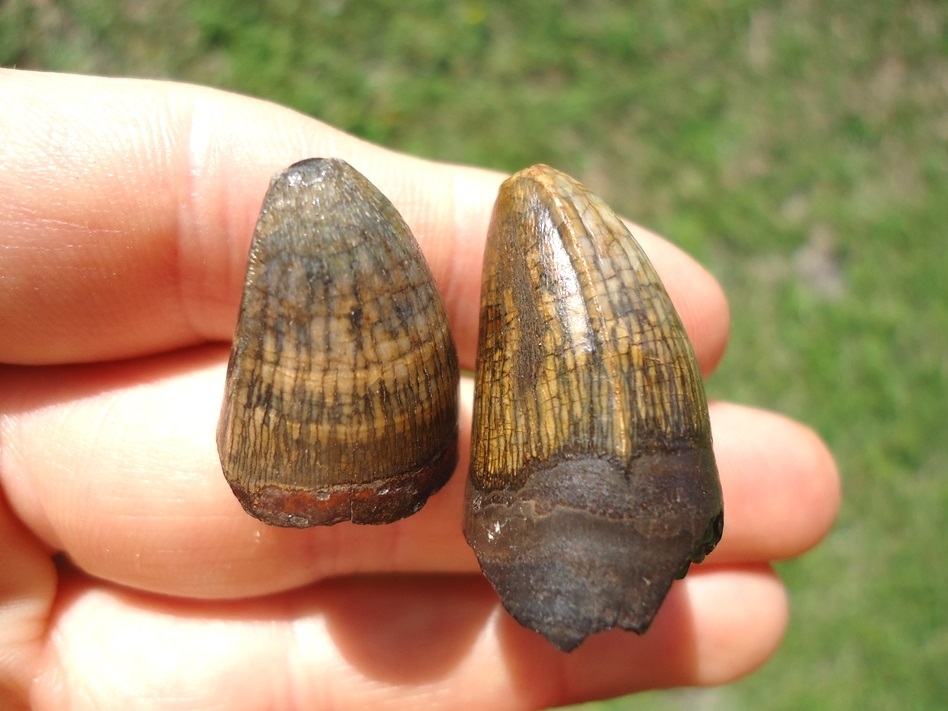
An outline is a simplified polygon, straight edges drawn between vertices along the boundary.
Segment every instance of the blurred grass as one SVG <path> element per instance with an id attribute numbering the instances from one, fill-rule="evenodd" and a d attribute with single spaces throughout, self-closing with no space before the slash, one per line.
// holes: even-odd
<path id="1" fill-rule="evenodd" d="M 845 501 L 840 521 L 828 541 L 811 555 L 779 566 L 790 588 L 793 618 L 786 640 L 773 662 L 746 680 L 719 689 L 654 693 L 588 705 L 588 709 L 937 709 L 948 699 L 948 567 L 943 541 L 948 531 L 948 257 L 948 5 L 935 0 L 858 2 L 643 1 L 379 2 L 99 1 L 9 0 L 0 5 L 0 65 L 65 71 L 179 78 L 273 99 L 379 143 L 420 155 L 513 170 L 542 160 L 578 176 L 629 217 L 661 231 L 703 261 L 725 285 L 733 307 L 733 334 L 727 358 L 709 383 L 711 395 L 779 410 L 814 426 L 830 442 L 843 472 Z"/>

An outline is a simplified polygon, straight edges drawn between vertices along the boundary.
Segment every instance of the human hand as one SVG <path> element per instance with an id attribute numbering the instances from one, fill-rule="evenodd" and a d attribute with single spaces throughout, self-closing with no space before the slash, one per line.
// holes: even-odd
<path id="1" fill-rule="evenodd" d="M 2 184 L 0 208 L 0 657 L 0 706 L 45 709 L 231 709 L 351 707 L 535 709 L 659 687 L 721 683 L 748 673 L 772 654 L 786 625 L 786 595 L 768 562 L 798 555 L 817 543 L 833 522 L 840 494 L 833 458 L 813 432 L 778 415 L 726 403 L 711 403 L 711 419 L 726 508 L 725 537 L 705 562 L 676 584 L 647 635 L 616 631 L 595 635 L 569 656 L 509 619 L 479 571 L 459 526 L 469 449 L 472 383 L 462 381 L 461 462 L 451 482 L 416 515 L 394 524 L 289 530 L 269 527 L 245 514 L 221 475 L 214 434 L 251 233 L 270 176 L 300 158 L 342 156 L 375 183 L 400 210 L 423 248 L 448 309 L 463 369 L 473 370 L 477 333 L 481 253 L 500 174 L 408 158 L 367 144 L 303 116 L 265 102 L 186 85 L 0 71 Z M 728 330 L 727 303 L 713 278 L 676 247 L 636 227 L 684 322 L 705 373 L 711 372 L 723 352 Z"/>

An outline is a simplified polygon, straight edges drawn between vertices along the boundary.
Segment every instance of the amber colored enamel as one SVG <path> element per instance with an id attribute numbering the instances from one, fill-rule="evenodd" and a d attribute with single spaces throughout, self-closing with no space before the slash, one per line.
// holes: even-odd
<path id="1" fill-rule="evenodd" d="M 494 209 L 485 251 L 470 470 L 463 530 L 485 574 L 514 618 L 568 651 L 590 634 L 616 626 L 644 633 L 674 581 L 711 551 L 721 536 L 723 521 L 721 491 L 713 454 L 707 404 L 701 374 L 687 334 L 655 270 L 624 224 L 604 202 L 571 178 L 547 166 L 534 166 L 513 176 L 502 185 Z"/>

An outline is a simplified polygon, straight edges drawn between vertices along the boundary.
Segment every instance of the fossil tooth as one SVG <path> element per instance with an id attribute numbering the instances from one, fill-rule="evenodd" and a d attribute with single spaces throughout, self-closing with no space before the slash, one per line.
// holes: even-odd
<path id="1" fill-rule="evenodd" d="M 488 579 L 513 617 L 563 650 L 573 649 L 589 635 L 615 626 L 645 633 L 673 582 L 715 547 L 723 529 L 722 497 L 712 447 L 707 402 L 694 352 L 672 303 L 646 255 L 611 208 L 576 181 L 546 166 L 533 166 L 503 183 L 494 208 L 485 253 L 473 423 L 472 460 L 466 496 L 464 533 Z"/>
<path id="2" fill-rule="evenodd" d="M 448 480 L 457 462 L 458 362 L 444 307 L 418 245 L 395 208 L 366 178 L 340 159 L 311 159 L 295 164 L 273 178 L 252 239 L 244 291 L 232 347 L 217 437 L 223 472 L 247 512 L 271 525 L 301 527 L 342 522 L 387 523 L 414 513 Z"/>

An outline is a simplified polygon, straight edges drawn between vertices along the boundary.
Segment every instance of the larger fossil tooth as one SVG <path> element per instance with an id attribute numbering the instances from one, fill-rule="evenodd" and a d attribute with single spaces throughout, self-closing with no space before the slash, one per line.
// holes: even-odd
<path id="1" fill-rule="evenodd" d="M 246 511 L 269 524 L 300 527 L 341 522 L 387 523 L 414 513 L 447 481 L 457 462 L 458 361 L 443 305 L 417 243 L 395 208 L 368 180 L 342 160 L 313 158 L 293 165 L 272 180 L 252 239 L 244 291 L 229 364 L 217 439 L 224 474 Z"/>
<path id="2" fill-rule="evenodd" d="M 650 626 L 672 583 L 715 547 L 723 528 L 722 496 L 712 449 L 707 402 L 694 352 L 672 303 L 644 252 L 611 209 L 576 181 L 546 166 L 534 166 L 511 177 L 501 188 L 494 209 L 485 252 L 473 422 L 472 458 L 463 529 L 485 574 L 514 618 L 565 651 L 576 647 L 587 635 L 616 626 L 642 633 Z"/>

